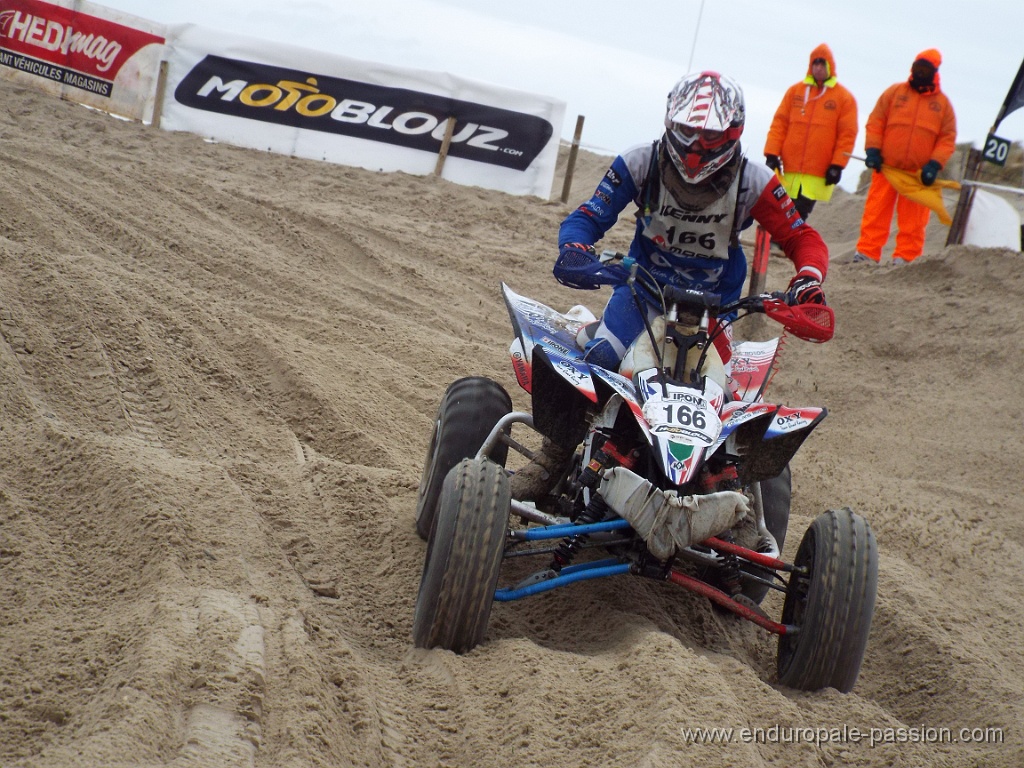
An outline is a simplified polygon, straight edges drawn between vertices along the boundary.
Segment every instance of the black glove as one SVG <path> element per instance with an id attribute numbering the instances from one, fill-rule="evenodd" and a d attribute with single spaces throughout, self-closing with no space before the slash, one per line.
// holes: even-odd
<path id="1" fill-rule="evenodd" d="M 779 156 L 771 154 L 765 154 L 765 163 L 768 167 L 774 171 L 781 171 L 781 162 Z"/>
<path id="2" fill-rule="evenodd" d="M 866 153 L 865 166 L 876 171 L 881 171 L 881 168 L 883 161 L 880 150 L 876 148 L 866 148 L 865 153 Z"/>
<path id="3" fill-rule="evenodd" d="M 798 274 L 791 280 L 787 294 L 787 303 L 791 305 L 804 304 L 814 304 L 827 305 L 826 299 L 819 280 L 811 276 Z"/>
<path id="4" fill-rule="evenodd" d="M 824 177 L 827 185 L 835 185 L 840 181 L 843 170 L 842 167 L 833 164 L 828 167 Z"/>
<path id="5" fill-rule="evenodd" d="M 941 164 L 934 160 L 929 160 L 923 167 L 921 170 L 921 181 L 926 186 L 931 186 L 936 179 L 938 173 L 942 168 Z"/>

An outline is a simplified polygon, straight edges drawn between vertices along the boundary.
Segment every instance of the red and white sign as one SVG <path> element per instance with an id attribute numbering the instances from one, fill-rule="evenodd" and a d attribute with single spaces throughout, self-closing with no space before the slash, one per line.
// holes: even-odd
<path id="1" fill-rule="evenodd" d="M 165 35 L 159 25 L 90 3 L 72 0 L 53 3 L 40 0 L 0 0 L 0 75 L 8 79 L 26 81 L 64 98 L 137 119 L 143 119 L 152 112 L 155 84 Z"/>

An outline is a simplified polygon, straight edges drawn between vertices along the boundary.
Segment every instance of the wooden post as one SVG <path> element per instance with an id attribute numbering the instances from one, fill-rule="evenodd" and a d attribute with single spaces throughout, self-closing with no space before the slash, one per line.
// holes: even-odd
<path id="1" fill-rule="evenodd" d="M 456 116 L 450 116 L 447 121 L 446 129 L 435 168 L 434 172 L 434 176 L 441 176 L 444 164 L 449 151 L 450 146 L 456 120 Z"/>
<path id="2" fill-rule="evenodd" d="M 766 284 L 766 276 L 770 254 L 771 238 L 767 231 L 758 224 L 756 228 L 756 232 L 751 276 L 749 286 L 749 295 L 755 295 L 764 292 Z"/>
<path id="3" fill-rule="evenodd" d="M 584 120 L 584 115 L 578 115 L 577 120 L 574 137 L 567 161 L 566 171 L 561 198 L 561 203 L 567 203 L 570 192 L 580 141 Z"/>
<path id="4" fill-rule="evenodd" d="M 771 237 L 763 227 L 757 224 L 755 232 L 754 248 L 748 292 L 748 295 L 756 295 L 764 292 L 766 288 L 766 280 L 771 244 Z M 765 320 L 763 314 L 751 314 L 746 317 L 744 323 L 746 338 L 752 339 L 760 336 L 765 328 Z"/>
<path id="5" fill-rule="evenodd" d="M 151 123 L 151 127 L 158 129 L 162 118 L 162 105 L 165 94 L 166 87 L 167 71 L 168 66 L 167 61 L 160 61 L 158 79 L 155 94 L 154 110 Z"/>
<path id="6" fill-rule="evenodd" d="M 968 153 L 963 179 L 957 205 L 946 241 L 946 246 L 962 244 L 963 236 L 969 217 L 975 191 L 975 185 L 968 183 L 977 179 L 980 174 L 982 159 L 981 152 L 972 146 Z"/>

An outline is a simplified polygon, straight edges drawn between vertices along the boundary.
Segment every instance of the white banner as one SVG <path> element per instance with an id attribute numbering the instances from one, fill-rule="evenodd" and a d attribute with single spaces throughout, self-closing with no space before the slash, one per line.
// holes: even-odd
<path id="1" fill-rule="evenodd" d="M 983 247 L 1004 248 L 1017 251 L 1021 251 L 1021 218 L 1016 209 L 1007 201 L 998 195 L 976 188 L 962 239 L 963 244 Z"/>
<path id="2" fill-rule="evenodd" d="M 164 35 L 161 25 L 81 0 L 0 0 L 0 77 L 38 88 L 61 98 L 91 106 L 101 110 L 136 120 L 151 120 Z"/>
<path id="3" fill-rule="evenodd" d="M 457 183 L 547 198 L 552 185 L 565 104 L 553 99 L 466 80 L 449 74 L 398 68 L 230 34 L 191 25 L 168 27 L 168 73 L 160 128 L 191 132 L 225 143 L 375 170 L 425 175 L 434 172 L 449 117 L 457 118 L 442 177 Z"/>

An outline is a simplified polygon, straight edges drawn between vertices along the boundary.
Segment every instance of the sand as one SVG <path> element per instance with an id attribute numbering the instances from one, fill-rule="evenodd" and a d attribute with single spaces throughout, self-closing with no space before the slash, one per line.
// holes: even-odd
<path id="1" fill-rule="evenodd" d="M 506 356 L 511 334 L 498 283 L 563 309 L 582 301 L 598 311 L 604 295 L 564 289 L 551 278 L 558 222 L 594 187 L 609 159 L 582 152 L 569 204 L 560 203 L 561 174 L 551 202 L 401 174 L 382 174 L 234 148 L 123 121 L 0 82 L 0 550 L 0 766 L 744 766 L 1023 766 L 1024 503 L 1021 498 L 1024 269 L 1020 252 L 944 246 L 945 229 L 933 222 L 925 255 L 908 267 L 849 265 L 864 197 L 842 193 L 811 216 L 833 251 L 826 289 L 839 323 L 835 340 L 822 346 L 792 341 L 769 394 L 778 402 L 827 406 L 830 414 L 795 459 L 793 513 L 785 554 L 791 557 L 807 524 L 827 507 L 852 506 L 872 523 L 880 547 L 880 595 L 861 676 L 853 692 L 795 692 L 775 682 L 775 638 L 672 585 L 627 578 L 585 583 L 495 608 L 486 642 L 465 656 L 412 648 L 410 623 L 425 551 L 412 520 L 433 412 L 449 382 L 464 375 L 490 375 L 527 408 Z M 700 743 L 686 733 L 693 728 L 736 728 L 730 743 Z M 787 260 L 772 257 L 768 285 L 780 288 L 792 273 Z M 613 248 L 629 243 L 627 220 L 607 238 Z M 741 728 L 760 729 L 760 739 L 743 742 Z"/>

